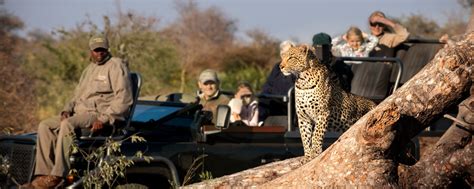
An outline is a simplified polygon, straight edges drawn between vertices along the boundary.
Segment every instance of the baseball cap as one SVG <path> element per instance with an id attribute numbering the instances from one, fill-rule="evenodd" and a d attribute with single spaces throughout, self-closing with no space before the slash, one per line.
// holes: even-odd
<path id="1" fill-rule="evenodd" d="M 199 81 L 202 83 L 204 83 L 208 81 L 212 81 L 217 83 L 219 80 L 217 76 L 217 74 L 214 70 L 210 69 L 207 69 L 202 72 L 201 73 L 199 77 Z"/>
<path id="2" fill-rule="evenodd" d="M 330 36 L 328 34 L 324 33 L 317 33 L 319 34 L 315 34 L 312 39 L 313 43 L 313 46 L 318 45 L 329 45 L 331 44 L 331 40 L 332 40 Z"/>
<path id="3" fill-rule="evenodd" d="M 93 36 L 89 41 L 89 46 L 90 50 L 95 50 L 93 49 L 101 48 L 108 49 L 109 47 L 108 41 L 106 37 L 101 35 L 95 35 L 97 36 Z"/>

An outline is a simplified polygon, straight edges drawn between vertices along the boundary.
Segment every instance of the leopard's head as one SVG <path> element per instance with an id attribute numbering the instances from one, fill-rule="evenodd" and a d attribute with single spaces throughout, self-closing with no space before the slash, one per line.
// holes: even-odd
<path id="1" fill-rule="evenodd" d="M 283 74 L 287 76 L 293 74 L 297 76 L 302 72 L 311 67 L 311 63 L 315 61 L 317 61 L 315 57 L 315 50 L 314 48 L 307 45 L 301 45 L 295 46 L 291 45 L 288 49 L 280 54 L 282 60 L 280 64 L 280 69 Z"/>

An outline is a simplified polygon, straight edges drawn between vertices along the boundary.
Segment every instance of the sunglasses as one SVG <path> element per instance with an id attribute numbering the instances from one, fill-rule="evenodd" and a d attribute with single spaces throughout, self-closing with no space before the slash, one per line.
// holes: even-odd
<path id="1" fill-rule="evenodd" d="M 375 27 L 376 26 L 380 27 L 384 27 L 384 24 L 376 22 L 377 23 L 373 23 L 371 22 L 369 23 L 371 27 Z"/>
<path id="2" fill-rule="evenodd" d="M 241 95 L 241 98 L 249 98 L 253 96 L 250 94 L 244 94 L 246 95 Z"/>

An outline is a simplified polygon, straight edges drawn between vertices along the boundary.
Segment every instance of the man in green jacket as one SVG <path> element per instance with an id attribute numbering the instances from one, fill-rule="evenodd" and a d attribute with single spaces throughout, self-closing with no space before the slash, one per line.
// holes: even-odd
<path id="1" fill-rule="evenodd" d="M 93 132 L 100 131 L 102 128 L 110 126 L 120 121 L 125 121 L 126 116 L 133 102 L 131 82 L 127 65 L 120 59 L 110 56 L 108 40 L 105 36 L 95 36 L 90 39 L 89 43 L 91 62 L 85 69 L 82 74 L 79 83 L 76 87 L 73 98 L 65 106 L 60 115 L 45 120 L 40 123 L 38 128 L 37 139 L 36 164 L 35 171 L 36 178 L 30 183 L 23 185 L 26 188 L 53 188 L 60 184 L 63 179 L 68 173 L 70 166 L 69 158 L 71 145 L 73 141 L 71 133 L 77 128 L 88 128 Z"/>
<path id="2" fill-rule="evenodd" d="M 215 71 L 210 69 L 205 69 L 207 70 L 202 71 L 200 75 L 198 80 L 199 94 L 198 93 L 199 103 L 203 106 L 203 110 L 210 111 L 212 112 L 213 116 L 212 120 L 215 125 L 216 121 L 216 110 L 218 105 L 227 105 L 230 100 L 229 97 L 221 93 L 220 88 L 220 82 Z"/>

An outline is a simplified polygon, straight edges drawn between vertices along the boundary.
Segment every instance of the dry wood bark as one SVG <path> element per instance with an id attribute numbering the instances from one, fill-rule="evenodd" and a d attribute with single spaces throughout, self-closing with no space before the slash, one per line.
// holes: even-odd
<path id="1" fill-rule="evenodd" d="M 266 180 L 272 180 L 256 187 L 261 188 L 306 188 L 344 186 L 381 187 L 399 187 L 398 164 L 395 157 L 409 140 L 419 133 L 438 115 L 444 111 L 446 107 L 457 102 L 464 92 L 468 90 L 471 84 L 473 59 L 474 55 L 474 33 L 470 33 L 463 36 L 462 40 L 440 50 L 433 60 L 416 75 L 393 94 L 359 120 L 334 143 L 319 156 L 301 167 L 283 176 L 275 179 L 271 174 Z M 243 180 L 255 176 L 254 172 L 246 171 L 245 174 L 237 173 L 232 176 L 196 184 L 190 187 L 216 188 L 240 186 L 252 186 L 252 183 L 233 185 Z M 451 150 L 453 158 L 469 155 L 471 159 L 464 159 L 468 162 L 452 161 L 456 163 L 472 164 L 472 139 L 465 146 L 467 150 L 455 152 Z M 416 165 L 421 169 L 431 165 L 421 163 Z M 410 182 L 402 182 L 406 185 L 412 186 Z M 280 169 L 269 165 L 265 165 L 274 169 Z M 273 171 L 271 170 L 261 169 L 258 171 Z M 240 180 L 229 181 L 225 179 L 236 179 Z M 453 164 L 453 168 L 459 165 Z M 434 168 L 433 171 L 441 171 Z M 441 177 L 447 177 L 440 173 Z M 211 183 L 221 183 L 216 185 Z M 425 186 L 421 184 L 417 186 Z"/>

